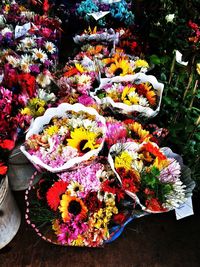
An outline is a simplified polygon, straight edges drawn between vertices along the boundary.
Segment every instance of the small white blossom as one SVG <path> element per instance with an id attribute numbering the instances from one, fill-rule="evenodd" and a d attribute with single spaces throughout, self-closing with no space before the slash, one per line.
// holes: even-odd
<path id="1" fill-rule="evenodd" d="M 166 20 L 168 24 L 169 22 L 172 23 L 175 17 L 175 14 L 169 14 L 165 16 L 165 20 Z"/>

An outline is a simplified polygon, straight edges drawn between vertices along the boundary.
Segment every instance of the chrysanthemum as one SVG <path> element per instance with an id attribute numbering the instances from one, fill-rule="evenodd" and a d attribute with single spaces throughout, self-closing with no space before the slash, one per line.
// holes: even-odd
<path id="1" fill-rule="evenodd" d="M 185 191 L 186 186 L 179 180 L 177 180 L 172 186 L 172 191 L 165 196 L 166 199 L 164 204 L 163 206 L 168 209 L 177 208 L 187 200 L 186 196 Z"/>
<path id="2" fill-rule="evenodd" d="M 68 183 L 63 181 L 58 181 L 53 184 L 53 185 L 47 192 L 46 196 L 49 207 L 55 211 L 56 211 L 60 203 L 60 198 L 65 192 L 68 185 Z"/>
<path id="3" fill-rule="evenodd" d="M 166 168 L 162 169 L 160 173 L 159 180 L 163 182 L 171 182 L 173 183 L 179 179 L 181 172 L 181 168 L 179 163 L 174 159 L 169 159 L 169 164 Z"/>
<path id="4" fill-rule="evenodd" d="M 70 146 L 76 148 L 81 152 L 84 153 L 86 153 L 91 150 L 98 148 L 99 146 L 96 141 L 98 137 L 98 134 L 94 132 L 87 131 L 86 129 L 82 128 L 76 128 L 75 130 L 70 133 L 71 137 L 71 139 L 67 139 L 69 147 Z"/>
<path id="5" fill-rule="evenodd" d="M 44 63 L 44 61 L 48 59 L 47 54 L 41 49 L 40 48 L 38 49 L 34 48 L 36 49 L 33 49 L 33 57 L 35 60 L 39 60 Z"/>
<path id="6" fill-rule="evenodd" d="M 48 52 L 52 54 L 56 51 L 56 46 L 51 42 L 47 41 L 45 44 L 45 47 Z"/>
<path id="7" fill-rule="evenodd" d="M 115 61 L 115 63 L 112 63 L 110 67 L 108 68 L 108 72 L 113 76 L 123 76 L 128 74 L 132 74 L 133 72 L 131 68 L 130 63 L 129 64 L 128 60 L 120 59 L 119 61 Z"/>
<path id="8" fill-rule="evenodd" d="M 45 87 L 51 83 L 51 76 L 47 74 L 40 73 L 37 77 L 36 80 L 39 85 L 44 88 Z"/>
<path id="9" fill-rule="evenodd" d="M 62 198 L 60 202 L 59 210 L 61 211 L 61 215 L 64 222 L 66 222 L 75 217 L 75 218 L 80 220 L 84 220 L 87 216 L 88 209 L 87 208 L 81 199 L 74 196 L 70 196 L 70 195 L 66 193 L 67 194 L 62 195 Z"/>

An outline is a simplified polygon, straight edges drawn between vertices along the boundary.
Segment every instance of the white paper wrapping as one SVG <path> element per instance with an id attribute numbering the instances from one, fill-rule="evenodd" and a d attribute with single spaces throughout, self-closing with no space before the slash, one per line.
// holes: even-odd
<path id="1" fill-rule="evenodd" d="M 114 33 L 116 32 L 112 29 L 106 29 L 105 32 L 92 34 L 88 34 L 76 35 L 73 39 L 75 43 L 80 44 L 84 42 L 96 41 L 99 42 L 109 42 L 117 44 L 119 41 L 119 33 Z"/>
<path id="2" fill-rule="evenodd" d="M 40 133 L 43 129 L 44 125 L 48 124 L 52 118 L 56 116 L 59 117 L 66 117 L 66 112 L 68 111 L 72 111 L 77 112 L 82 111 L 92 115 L 95 115 L 97 121 L 101 122 L 102 124 L 102 134 L 103 132 L 102 142 L 98 148 L 90 151 L 80 157 L 76 157 L 71 159 L 62 166 L 56 168 L 50 166 L 46 164 L 40 159 L 38 157 L 34 155 L 30 155 L 23 144 L 20 148 L 21 150 L 28 159 L 34 164 L 51 172 L 55 173 L 65 171 L 70 168 L 77 164 L 88 160 L 92 157 L 98 155 L 102 148 L 104 143 L 106 131 L 106 123 L 104 118 L 98 114 L 98 112 L 94 109 L 90 107 L 85 107 L 84 105 L 80 104 L 76 104 L 72 105 L 67 103 L 63 103 L 58 106 L 59 107 L 54 108 L 51 108 L 47 109 L 43 116 L 36 118 L 29 129 L 26 135 L 26 141 L 31 135 Z"/>
<path id="3" fill-rule="evenodd" d="M 163 88 L 164 90 L 164 84 L 158 82 L 155 76 L 149 75 L 147 75 L 143 73 L 136 73 L 138 74 L 122 76 L 118 76 L 111 78 L 105 78 L 101 79 L 100 87 L 96 89 L 94 93 L 91 93 L 91 96 L 95 99 L 98 104 L 105 104 L 114 108 L 115 108 L 124 114 L 128 114 L 133 112 L 136 111 L 149 118 L 157 115 L 160 109 L 161 102 L 162 98 Z M 143 82 L 147 82 L 151 83 L 155 91 L 158 98 L 158 103 L 155 109 L 153 109 L 149 107 L 145 107 L 138 105 L 132 105 L 130 106 L 120 102 L 114 102 L 111 97 L 106 97 L 101 99 L 96 95 L 98 91 L 102 89 L 105 85 L 109 83 L 122 82 L 133 82 L 136 80 L 140 80 L 142 84 Z"/>

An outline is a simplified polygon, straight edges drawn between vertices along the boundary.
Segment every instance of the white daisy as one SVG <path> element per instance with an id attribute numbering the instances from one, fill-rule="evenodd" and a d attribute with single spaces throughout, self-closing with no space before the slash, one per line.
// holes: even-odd
<path id="1" fill-rule="evenodd" d="M 45 44 L 45 47 L 48 52 L 52 54 L 56 51 L 56 46 L 51 42 L 47 41 Z"/>
<path id="2" fill-rule="evenodd" d="M 148 101 L 145 97 L 141 96 L 139 99 L 139 105 L 146 107 L 150 106 L 149 105 L 149 102 Z"/>
<path id="3" fill-rule="evenodd" d="M 16 50 L 19 51 L 24 51 L 25 47 L 24 49 L 24 44 L 21 43 L 17 45 Z"/>
<path id="4" fill-rule="evenodd" d="M 22 71 L 26 73 L 30 72 L 30 68 L 29 68 L 32 63 L 32 57 L 30 55 L 24 54 L 26 55 L 22 55 L 20 62 L 20 67 Z"/>
<path id="5" fill-rule="evenodd" d="M 19 59 L 15 57 L 9 55 L 9 56 L 6 57 L 7 60 L 9 64 L 13 66 L 15 69 L 19 64 Z"/>
<path id="6" fill-rule="evenodd" d="M 36 81 L 40 86 L 44 88 L 45 87 L 51 83 L 51 78 L 50 74 L 45 74 L 41 73 L 37 76 Z"/>
<path id="7" fill-rule="evenodd" d="M 35 60 L 39 60 L 38 59 L 42 62 L 44 63 L 44 61 L 48 59 L 47 54 L 41 49 L 40 48 L 38 49 L 34 48 L 36 49 L 33 49 L 33 57 Z"/>
<path id="8" fill-rule="evenodd" d="M 25 46 L 23 47 L 29 49 L 34 47 L 36 44 L 35 40 L 31 37 L 27 37 L 22 40 L 21 39 L 21 43 Z"/>

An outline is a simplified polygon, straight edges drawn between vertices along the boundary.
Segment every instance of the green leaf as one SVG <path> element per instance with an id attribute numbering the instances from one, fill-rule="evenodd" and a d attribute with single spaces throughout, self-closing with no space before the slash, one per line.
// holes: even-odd
<path id="1" fill-rule="evenodd" d="M 160 65 L 161 63 L 160 58 L 156 55 L 151 55 L 150 58 L 151 63 L 155 64 L 156 65 Z"/>

